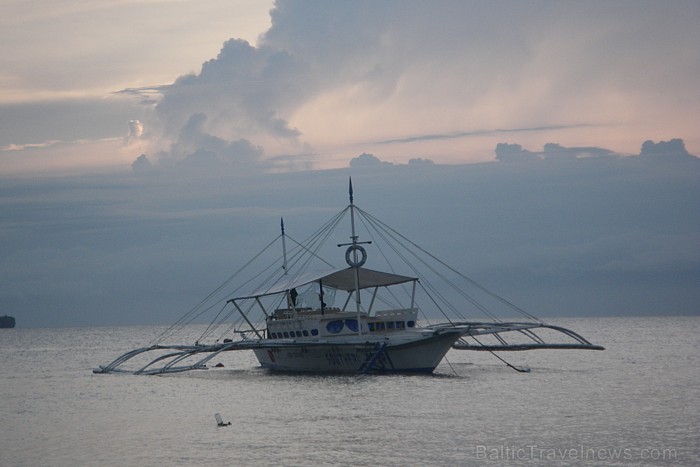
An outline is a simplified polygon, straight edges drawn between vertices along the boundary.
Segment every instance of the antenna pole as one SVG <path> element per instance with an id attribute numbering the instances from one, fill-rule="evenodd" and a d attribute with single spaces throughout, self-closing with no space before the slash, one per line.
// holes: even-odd
<path id="1" fill-rule="evenodd" d="M 354 211 L 355 209 L 353 201 L 353 194 L 352 181 L 350 177 L 349 186 L 349 199 L 350 203 L 351 223 L 351 235 L 352 245 L 357 245 L 357 236 L 355 232 L 355 220 Z M 357 261 L 357 253 L 355 249 L 354 254 L 355 255 L 354 260 Z"/>
<path id="2" fill-rule="evenodd" d="M 283 264 L 284 276 L 288 275 L 287 266 L 286 238 L 283 218 L 282 217 L 280 222 L 282 243 L 283 253 Z M 294 301 L 290 295 L 290 291 L 286 289 L 285 294 L 285 298 L 287 302 L 287 306 L 295 310 L 296 308 Z"/>
<path id="3" fill-rule="evenodd" d="M 283 265 L 284 275 L 287 275 L 287 257 L 286 250 L 285 231 L 283 218 L 281 218 L 281 224 L 280 222 L 281 230 L 282 243 L 283 251 Z"/>

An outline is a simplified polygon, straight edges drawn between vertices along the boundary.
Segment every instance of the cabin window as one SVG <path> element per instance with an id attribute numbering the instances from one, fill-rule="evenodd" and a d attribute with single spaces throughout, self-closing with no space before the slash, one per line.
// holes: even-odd
<path id="1" fill-rule="evenodd" d="M 402 321 L 398 321 L 400 322 L 396 322 L 396 328 L 399 329 L 404 329 L 405 327 L 405 323 Z"/>
<path id="2" fill-rule="evenodd" d="M 385 330 L 385 323 L 383 322 L 380 322 L 376 323 L 376 329 L 377 331 L 381 331 Z"/>
<path id="3" fill-rule="evenodd" d="M 342 330 L 344 325 L 342 320 L 334 320 L 329 322 L 328 322 L 326 326 L 327 331 L 334 334 L 340 333 Z"/>
<path id="4" fill-rule="evenodd" d="M 395 325 L 394 322 L 387 322 L 387 329 L 394 329 Z"/>
<path id="5" fill-rule="evenodd" d="M 353 332 L 358 332 L 358 323 L 356 319 L 346 319 L 344 322 L 345 326 Z"/>
<path id="6" fill-rule="evenodd" d="M 302 337 L 302 335 L 301 331 L 296 331 L 296 337 Z"/>
<path id="7" fill-rule="evenodd" d="M 313 336 L 317 336 L 318 334 L 318 329 L 311 329 L 311 335 Z"/>
<path id="8" fill-rule="evenodd" d="M 408 327 L 411 328 L 415 327 L 415 322 L 413 321 L 408 321 L 407 324 Z"/>
<path id="9" fill-rule="evenodd" d="M 287 338 L 289 337 L 289 333 L 286 331 L 284 331 L 283 334 L 284 337 Z"/>
<path id="10" fill-rule="evenodd" d="M 368 328 L 370 332 L 374 332 L 375 330 L 375 323 L 370 322 L 369 324 L 368 322 Z"/>
<path id="11" fill-rule="evenodd" d="M 304 337 L 308 337 L 309 335 L 308 331 L 307 330 L 303 330 L 302 333 Z"/>

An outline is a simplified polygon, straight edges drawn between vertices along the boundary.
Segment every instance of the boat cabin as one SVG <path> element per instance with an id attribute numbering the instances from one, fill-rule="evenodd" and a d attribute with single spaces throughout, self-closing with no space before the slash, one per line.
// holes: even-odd
<path id="1" fill-rule="evenodd" d="M 306 274 L 296 277 L 285 276 L 281 281 L 265 289 L 259 289 L 249 296 L 232 300 L 235 305 L 237 300 L 254 298 L 266 313 L 267 339 L 312 339 L 392 333 L 408 330 L 416 326 L 418 310 L 414 303 L 417 278 L 376 271 L 364 268 L 340 268 L 327 271 Z M 278 295 L 277 303 L 285 306 L 276 308 L 269 314 L 262 304 L 261 298 Z M 402 289 L 389 292 L 392 303 L 388 308 L 383 308 L 390 303 L 383 297 L 390 286 Z M 344 303 L 336 304 L 340 292 L 347 292 Z M 398 297 L 403 294 L 408 306 L 398 305 Z M 381 309 L 375 311 L 379 303 L 383 305 Z M 362 299 L 369 302 L 366 308 Z"/>

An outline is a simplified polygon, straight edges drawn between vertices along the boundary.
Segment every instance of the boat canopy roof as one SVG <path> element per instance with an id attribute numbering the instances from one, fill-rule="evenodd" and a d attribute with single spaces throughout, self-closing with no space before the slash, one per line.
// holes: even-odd
<path id="1" fill-rule="evenodd" d="M 346 291 L 355 290 L 355 268 L 346 267 L 320 271 L 315 271 L 295 276 L 284 276 L 271 286 L 258 289 L 248 296 L 238 297 L 240 299 L 258 297 L 280 293 L 315 282 L 321 282 L 323 286 Z M 394 285 L 417 280 L 417 278 L 363 268 L 359 268 L 359 289 Z"/>

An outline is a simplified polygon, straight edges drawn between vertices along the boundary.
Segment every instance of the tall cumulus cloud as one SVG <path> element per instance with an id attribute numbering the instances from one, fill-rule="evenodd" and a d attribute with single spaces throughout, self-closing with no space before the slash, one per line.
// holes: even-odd
<path id="1" fill-rule="evenodd" d="M 200 149 L 217 155 L 210 160 L 230 159 L 230 145 L 247 141 L 260 152 L 253 158 L 269 169 L 271 160 L 314 151 L 309 145 L 326 138 L 349 144 L 387 140 L 420 141 L 421 135 L 443 133 L 468 135 L 489 129 L 575 127 L 589 123 L 614 124 L 630 115 L 651 108 L 663 114 L 678 103 L 657 93 L 660 80 L 679 89 L 695 89 L 685 77 L 700 74 L 698 58 L 683 61 L 685 68 L 670 76 L 667 71 L 677 61 L 676 44 L 688 42 L 674 25 L 690 20 L 661 7 L 638 8 L 636 2 L 592 2 L 574 5 L 542 0 L 527 3 L 508 1 L 380 1 L 335 2 L 307 0 L 277 0 L 271 14 L 272 25 L 255 46 L 239 38 L 226 41 L 217 57 L 205 62 L 198 73 L 182 76 L 170 85 L 159 88 L 162 98 L 155 108 L 154 128 L 160 129 L 160 154 L 167 160 L 188 158 Z M 181 134 L 198 114 L 198 132 L 220 139 L 217 148 L 192 148 L 189 154 L 182 153 Z M 690 99 L 699 99 L 697 92 L 690 91 Z M 648 67 L 650 59 L 658 63 L 652 70 Z M 614 116 L 605 106 L 614 104 Z"/>
<path id="2" fill-rule="evenodd" d="M 187 165 L 230 163 L 249 168 L 267 168 L 268 164 L 264 161 L 262 144 L 277 143 L 293 150 L 302 147 L 298 140 L 301 133 L 280 116 L 299 103 L 304 94 L 305 82 L 305 66 L 286 52 L 263 46 L 254 47 L 244 40 L 232 39 L 224 44 L 217 58 L 205 62 L 199 74 L 181 76 L 172 85 L 162 88 L 162 97 L 155 111 L 165 141 L 174 141 L 170 147 L 160 152 L 160 159 L 169 162 L 187 161 Z"/>

